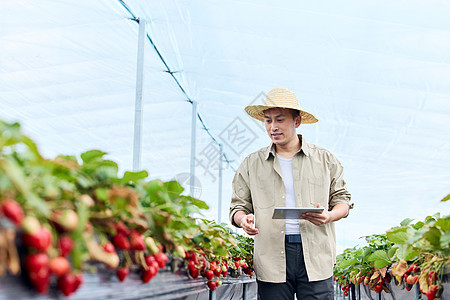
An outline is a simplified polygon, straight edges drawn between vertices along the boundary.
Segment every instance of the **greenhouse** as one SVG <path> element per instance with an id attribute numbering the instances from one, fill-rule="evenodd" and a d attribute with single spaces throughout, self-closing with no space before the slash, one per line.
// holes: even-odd
<path id="1" fill-rule="evenodd" d="M 289 272 L 288 243 L 302 250 L 307 289 L 315 298 L 295 288 L 297 299 L 321 299 L 322 286 L 311 283 L 332 282 L 333 299 L 450 299 L 450 171 L 450 3 L 443 1 L 252 1 L 109 0 L 49 1 L 4 0 L 0 2 L 0 299 L 284 299 L 277 290 L 264 283 L 285 284 Z M 291 111 L 300 112 L 292 118 L 282 113 Z M 301 207 L 309 213 L 297 214 Z"/>

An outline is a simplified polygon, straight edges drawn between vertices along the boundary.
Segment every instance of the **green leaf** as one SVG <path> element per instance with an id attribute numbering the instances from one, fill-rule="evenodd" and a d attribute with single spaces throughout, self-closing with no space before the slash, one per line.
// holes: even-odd
<path id="1" fill-rule="evenodd" d="M 424 226 L 424 222 L 420 221 L 415 224 L 411 226 L 413 227 L 413 228 L 417 230 L 423 227 Z"/>
<path id="2" fill-rule="evenodd" d="M 353 265 L 358 262 L 356 258 L 352 258 L 352 259 L 343 260 L 340 264 L 340 267 L 343 269 L 345 269 L 350 266 Z"/>
<path id="3" fill-rule="evenodd" d="M 184 189 L 181 185 L 181 184 L 176 181 L 167 181 L 169 182 L 165 182 L 164 184 L 167 189 L 168 195 L 169 195 L 171 200 L 173 200 L 177 198 L 184 190 Z"/>
<path id="4" fill-rule="evenodd" d="M 406 226 L 410 224 L 414 219 L 408 218 L 406 219 L 405 219 L 399 224 L 402 226 Z"/>
<path id="5" fill-rule="evenodd" d="M 390 261 L 380 260 L 376 260 L 374 263 L 375 268 L 376 268 L 380 269 L 385 267 L 391 264 L 391 262 Z"/>
<path id="6" fill-rule="evenodd" d="M 203 201 L 190 196 L 182 196 L 182 198 L 184 198 L 189 199 L 192 204 L 201 209 L 205 209 L 205 210 L 209 209 L 209 206 Z"/>
<path id="7" fill-rule="evenodd" d="M 388 239 L 392 242 L 399 244 L 404 244 L 413 236 L 406 230 L 409 228 L 405 227 L 399 227 L 395 228 L 386 232 L 387 236 Z"/>
<path id="8" fill-rule="evenodd" d="M 450 231 L 443 232 L 445 233 L 441 235 L 440 240 L 441 249 L 444 249 L 449 248 L 450 242 Z"/>
<path id="9" fill-rule="evenodd" d="M 440 248 L 440 243 L 441 233 L 437 228 L 433 227 L 431 227 L 428 231 L 424 233 L 423 237 L 428 241 L 429 241 L 431 245 L 435 248 Z"/>
<path id="10" fill-rule="evenodd" d="M 127 171 L 125 172 L 121 181 L 124 183 L 134 182 L 138 182 L 140 180 L 144 179 L 148 177 L 148 172 L 144 170 L 136 172 L 131 172 Z"/>
<path id="11" fill-rule="evenodd" d="M 450 194 L 449 194 L 441 200 L 441 202 L 445 202 L 449 200 L 450 200 Z"/>
<path id="12" fill-rule="evenodd" d="M 386 251 L 382 250 L 378 250 L 373 253 L 373 254 L 368 257 L 368 261 L 373 261 L 380 260 L 389 261 L 388 255 Z"/>
<path id="13" fill-rule="evenodd" d="M 393 247 L 389 249 L 388 254 L 388 256 L 391 260 L 393 256 L 394 256 L 398 249 L 398 247 Z"/>
<path id="14" fill-rule="evenodd" d="M 438 219 L 435 225 L 436 226 L 441 228 L 441 230 L 445 232 L 450 230 L 450 218 L 441 218 L 443 219 Z"/>
<path id="15" fill-rule="evenodd" d="M 415 259 L 420 253 L 420 251 L 415 250 L 412 246 L 408 246 L 410 247 L 407 247 L 405 253 L 404 252 L 404 257 L 403 259 L 407 261 L 411 261 Z"/>
<path id="16" fill-rule="evenodd" d="M 91 150 L 81 154 L 80 156 L 84 163 L 86 164 L 95 160 L 101 159 L 101 158 L 107 153 L 99 150 Z"/>

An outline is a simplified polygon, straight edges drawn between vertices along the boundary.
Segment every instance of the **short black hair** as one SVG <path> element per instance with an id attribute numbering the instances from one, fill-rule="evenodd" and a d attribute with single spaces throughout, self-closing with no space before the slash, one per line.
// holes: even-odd
<path id="1" fill-rule="evenodd" d="M 300 116 L 300 111 L 295 109 L 290 109 L 291 114 L 294 119 L 298 116 Z"/>

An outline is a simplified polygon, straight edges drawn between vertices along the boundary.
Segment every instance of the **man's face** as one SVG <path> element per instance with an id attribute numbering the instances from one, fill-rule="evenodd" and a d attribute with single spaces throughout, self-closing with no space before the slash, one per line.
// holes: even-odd
<path id="1" fill-rule="evenodd" d="M 264 111 L 264 118 L 266 130 L 273 143 L 277 145 L 283 146 L 287 144 L 294 139 L 297 139 L 296 127 L 297 128 L 300 126 L 301 120 L 301 116 L 294 117 L 289 109 L 279 108 L 272 108 Z"/>

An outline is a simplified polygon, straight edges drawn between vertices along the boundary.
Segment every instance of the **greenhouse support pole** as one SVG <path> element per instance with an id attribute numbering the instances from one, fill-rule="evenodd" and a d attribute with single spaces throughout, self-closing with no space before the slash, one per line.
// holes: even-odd
<path id="1" fill-rule="evenodd" d="M 194 198 L 195 173 L 195 167 L 196 145 L 196 131 L 197 109 L 197 103 L 196 101 L 192 101 L 192 111 L 191 132 L 191 148 L 190 169 L 190 196 Z"/>
<path id="2" fill-rule="evenodd" d="M 248 283 L 244 283 L 243 286 L 243 291 L 242 300 L 247 300 L 247 296 L 248 286 L 249 284 Z"/>
<path id="3" fill-rule="evenodd" d="M 143 112 L 143 103 L 142 101 L 143 95 L 144 57 L 145 43 L 146 32 L 145 21 L 139 20 L 138 47 L 137 63 L 136 84 L 135 114 L 134 131 L 133 159 L 133 171 L 137 171 L 140 169 L 141 151 L 142 128 L 143 120 L 142 116 Z"/>
<path id="4" fill-rule="evenodd" d="M 221 215 L 222 197 L 222 164 L 223 148 L 223 144 L 219 144 L 220 151 L 219 158 L 219 180 L 218 185 L 219 183 L 218 190 L 219 191 L 218 198 L 218 224 L 222 223 L 221 222 Z"/>

